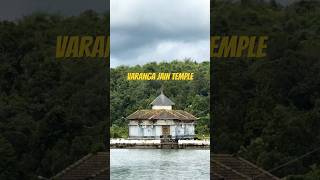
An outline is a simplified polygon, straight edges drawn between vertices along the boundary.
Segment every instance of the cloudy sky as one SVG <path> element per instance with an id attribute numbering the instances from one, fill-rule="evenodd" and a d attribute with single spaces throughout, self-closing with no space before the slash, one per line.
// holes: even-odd
<path id="1" fill-rule="evenodd" d="M 59 13 L 63 15 L 76 15 L 84 11 L 89 9 L 94 10 L 98 12 L 105 12 L 109 10 L 109 0 L 1 0 L 0 13 L 0 20 L 15 20 L 32 13 L 37 12 Z"/>
<path id="2" fill-rule="evenodd" d="M 209 4 L 210 0 L 131 0 L 111 0 L 110 4 L 111 24 L 111 30 L 110 34 L 111 42 L 111 67 L 115 67 L 121 65 L 129 65 L 144 64 L 151 61 L 169 61 L 175 59 L 191 58 L 197 61 L 209 61 L 210 51 L 209 37 L 210 35 L 210 15 Z"/>

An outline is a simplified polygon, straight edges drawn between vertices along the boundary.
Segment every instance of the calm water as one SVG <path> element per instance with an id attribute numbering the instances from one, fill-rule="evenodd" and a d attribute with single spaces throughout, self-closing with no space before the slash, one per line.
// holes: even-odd
<path id="1" fill-rule="evenodd" d="M 178 149 L 180 150 L 162 149 L 111 149 L 111 180 L 181 180 L 189 179 L 202 180 L 210 180 L 210 169 L 209 165 L 210 151 L 208 150 L 186 150 Z"/>

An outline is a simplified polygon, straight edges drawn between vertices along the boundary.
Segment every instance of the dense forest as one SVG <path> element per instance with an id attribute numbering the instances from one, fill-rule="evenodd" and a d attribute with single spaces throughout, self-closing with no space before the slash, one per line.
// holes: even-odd
<path id="1" fill-rule="evenodd" d="M 267 35 L 269 38 L 266 58 L 260 59 L 237 58 L 233 59 L 211 59 L 212 72 L 211 77 L 212 101 L 213 115 L 212 120 L 213 134 L 212 134 L 214 153 L 228 153 L 237 154 L 281 177 L 291 175 L 289 179 L 311 179 L 319 179 L 320 175 L 320 64 L 320 1 L 300 1 L 285 7 L 279 5 L 274 1 L 266 2 L 255 0 L 243 0 L 238 2 L 220 1 L 211 1 L 211 35 Z"/>
<path id="2" fill-rule="evenodd" d="M 111 137 L 126 137 L 128 132 L 125 117 L 134 111 L 141 108 L 150 108 L 149 104 L 160 92 L 160 88 L 164 86 L 164 91 L 176 104 L 175 108 L 189 111 L 199 118 L 196 131 L 200 138 L 209 138 L 209 62 L 197 63 L 191 60 L 155 63 L 149 63 L 142 66 L 127 67 L 123 66 L 111 69 L 111 81 L 108 81 L 108 62 L 104 59 L 71 59 L 55 59 L 56 37 L 63 35 L 103 35 L 109 33 L 109 15 L 100 15 L 92 11 L 86 11 L 78 16 L 68 17 L 40 13 L 31 15 L 15 21 L 0 21 L 0 163 L 0 179 L 37 179 L 37 176 L 50 177 L 90 152 L 104 151 L 109 132 L 108 97 L 108 83 L 111 83 Z M 195 76 L 193 81 L 126 81 L 127 72 L 161 72 L 194 72 Z"/>
<path id="3" fill-rule="evenodd" d="M 149 104 L 160 92 L 160 87 L 164 86 L 164 93 L 176 103 L 176 108 L 187 110 L 200 118 L 196 132 L 207 136 L 209 95 L 212 109 L 211 126 L 213 128 L 214 152 L 237 154 L 266 169 L 271 170 L 291 161 L 293 162 L 271 172 L 281 177 L 292 175 L 289 179 L 296 180 L 320 178 L 320 131 L 320 1 L 301 1 L 283 7 L 272 1 L 265 3 L 259 0 L 242 0 L 237 2 L 219 1 L 212 1 L 211 18 L 211 35 L 269 35 L 267 57 L 262 59 L 211 59 L 211 95 L 209 91 L 209 62 L 197 63 L 190 60 L 154 63 L 131 67 L 121 66 L 111 69 L 111 136 L 116 137 L 126 137 L 126 116 L 139 108 L 150 108 Z M 74 17 L 63 17 L 58 15 L 38 14 L 31 15 L 14 22 L 0 21 L 0 179 L 34 179 L 38 176 L 50 177 L 89 152 L 103 150 L 108 128 L 108 63 L 103 59 L 55 59 L 56 36 L 61 35 L 100 35 L 109 33 L 109 16 L 99 15 L 91 10 Z M 126 72 L 183 71 L 195 72 L 195 81 L 126 81 Z M 298 158 L 312 151 L 303 158 Z"/>
<path id="4" fill-rule="evenodd" d="M 128 66 L 121 66 L 111 69 L 110 82 L 111 120 L 112 124 L 110 136 L 116 138 L 128 136 L 128 124 L 126 117 L 137 110 L 142 109 L 151 109 L 150 103 L 159 95 L 162 88 L 163 88 L 164 94 L 170 98 L 176 104 L 173 109 L 180 109 L 189 112 L 198 117 L 197 125 L 195 130 L 198 138 L 209 138 L 209 131 L 209 85 L 210 79 L 209 62 L 198 63 L 187 59 L 183 61 L 161 62 L 159 63 L 151 62 L 144 65 Z M 166 81 L 127 81 L 127 72 L 190 72 L 194 73 L 194 80 L 188 81 L 176 81 L 172 80 Z"/>
<path id="5" fill-rule="evenodd" d="M 60 35 L 102 35 L 109 34 L 109 15 L 101 15 L 89 10 L 77 16 L 65 17 L 59 15 L 37 14 L 30 15 L 15 21 L 0 21 L 0 176 L 0 180 L 13 179 L 37 179 L 36 176 L 50 177 L 90 152 L 103 150 L 108 128 L 108 111 L 107 96 L 108 62 L 104 59 L 55 59 L 56 36 Z"/>

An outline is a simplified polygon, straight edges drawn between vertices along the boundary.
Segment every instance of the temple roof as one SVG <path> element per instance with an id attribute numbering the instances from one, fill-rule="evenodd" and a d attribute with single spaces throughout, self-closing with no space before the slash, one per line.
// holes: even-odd
<path id="1" fill-rule="evenodd" d="M 249 180 L 253 179 L 258 180 L 279 180 L 279 178 L 273 175 L 267 171 L 263 169 L 240 157 L 228 154 L 214 154 L 211 158 L 211 162 L 212 172 L 211 176 L 215 177 L 215 179 L 222 180 Z"/>
<path id="2" fill-rule="evenodd" d="M 89 154 L 68 167 L 50 179 L 65 180 L 84 180 L 82 179 L 91 180 L 100 180 L 107 179 L 108 176 L 109 178 L 109 168 L 108 164 L 109 158 L 109 153 L 105 152 L 99 152 L 95 154 Z"/>
<path id="3" fill-rule="evenodd" d="M 162 91 L 161 90 L 161 94 L 156 98 L 155 98 L 151 104 L 151 105 L 156 106 L 170 106 L 175 105 L 175 103 L 171 101 L 168 97 L 164 95 Z"/>
<path id="4" fill-rule="evenodd" d="M 147 110 L 139 110 L 133 113 L 127 117 L 127 119 L 132 120 L 164 120 L 168 119 L 179 120 L 196 120 L 197 118 L 191 114 L 185 111 L 181 110 L 171 110 L 161 109 L 157 110 L 153 109 Z"/>

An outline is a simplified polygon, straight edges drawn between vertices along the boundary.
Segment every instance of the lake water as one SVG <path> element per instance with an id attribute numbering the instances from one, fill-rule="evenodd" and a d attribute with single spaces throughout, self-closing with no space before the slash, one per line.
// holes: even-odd
<path id="1" fill-rule="evenodd" d="M 210 157 L 210 150 L 194 150 L 180 149 L 176 150 L 170 149 L 111 149 L 110 163 L 111 169 L 111 180 L 181 180 L 210 180 L 210 169 L 209 165 Z"/>

